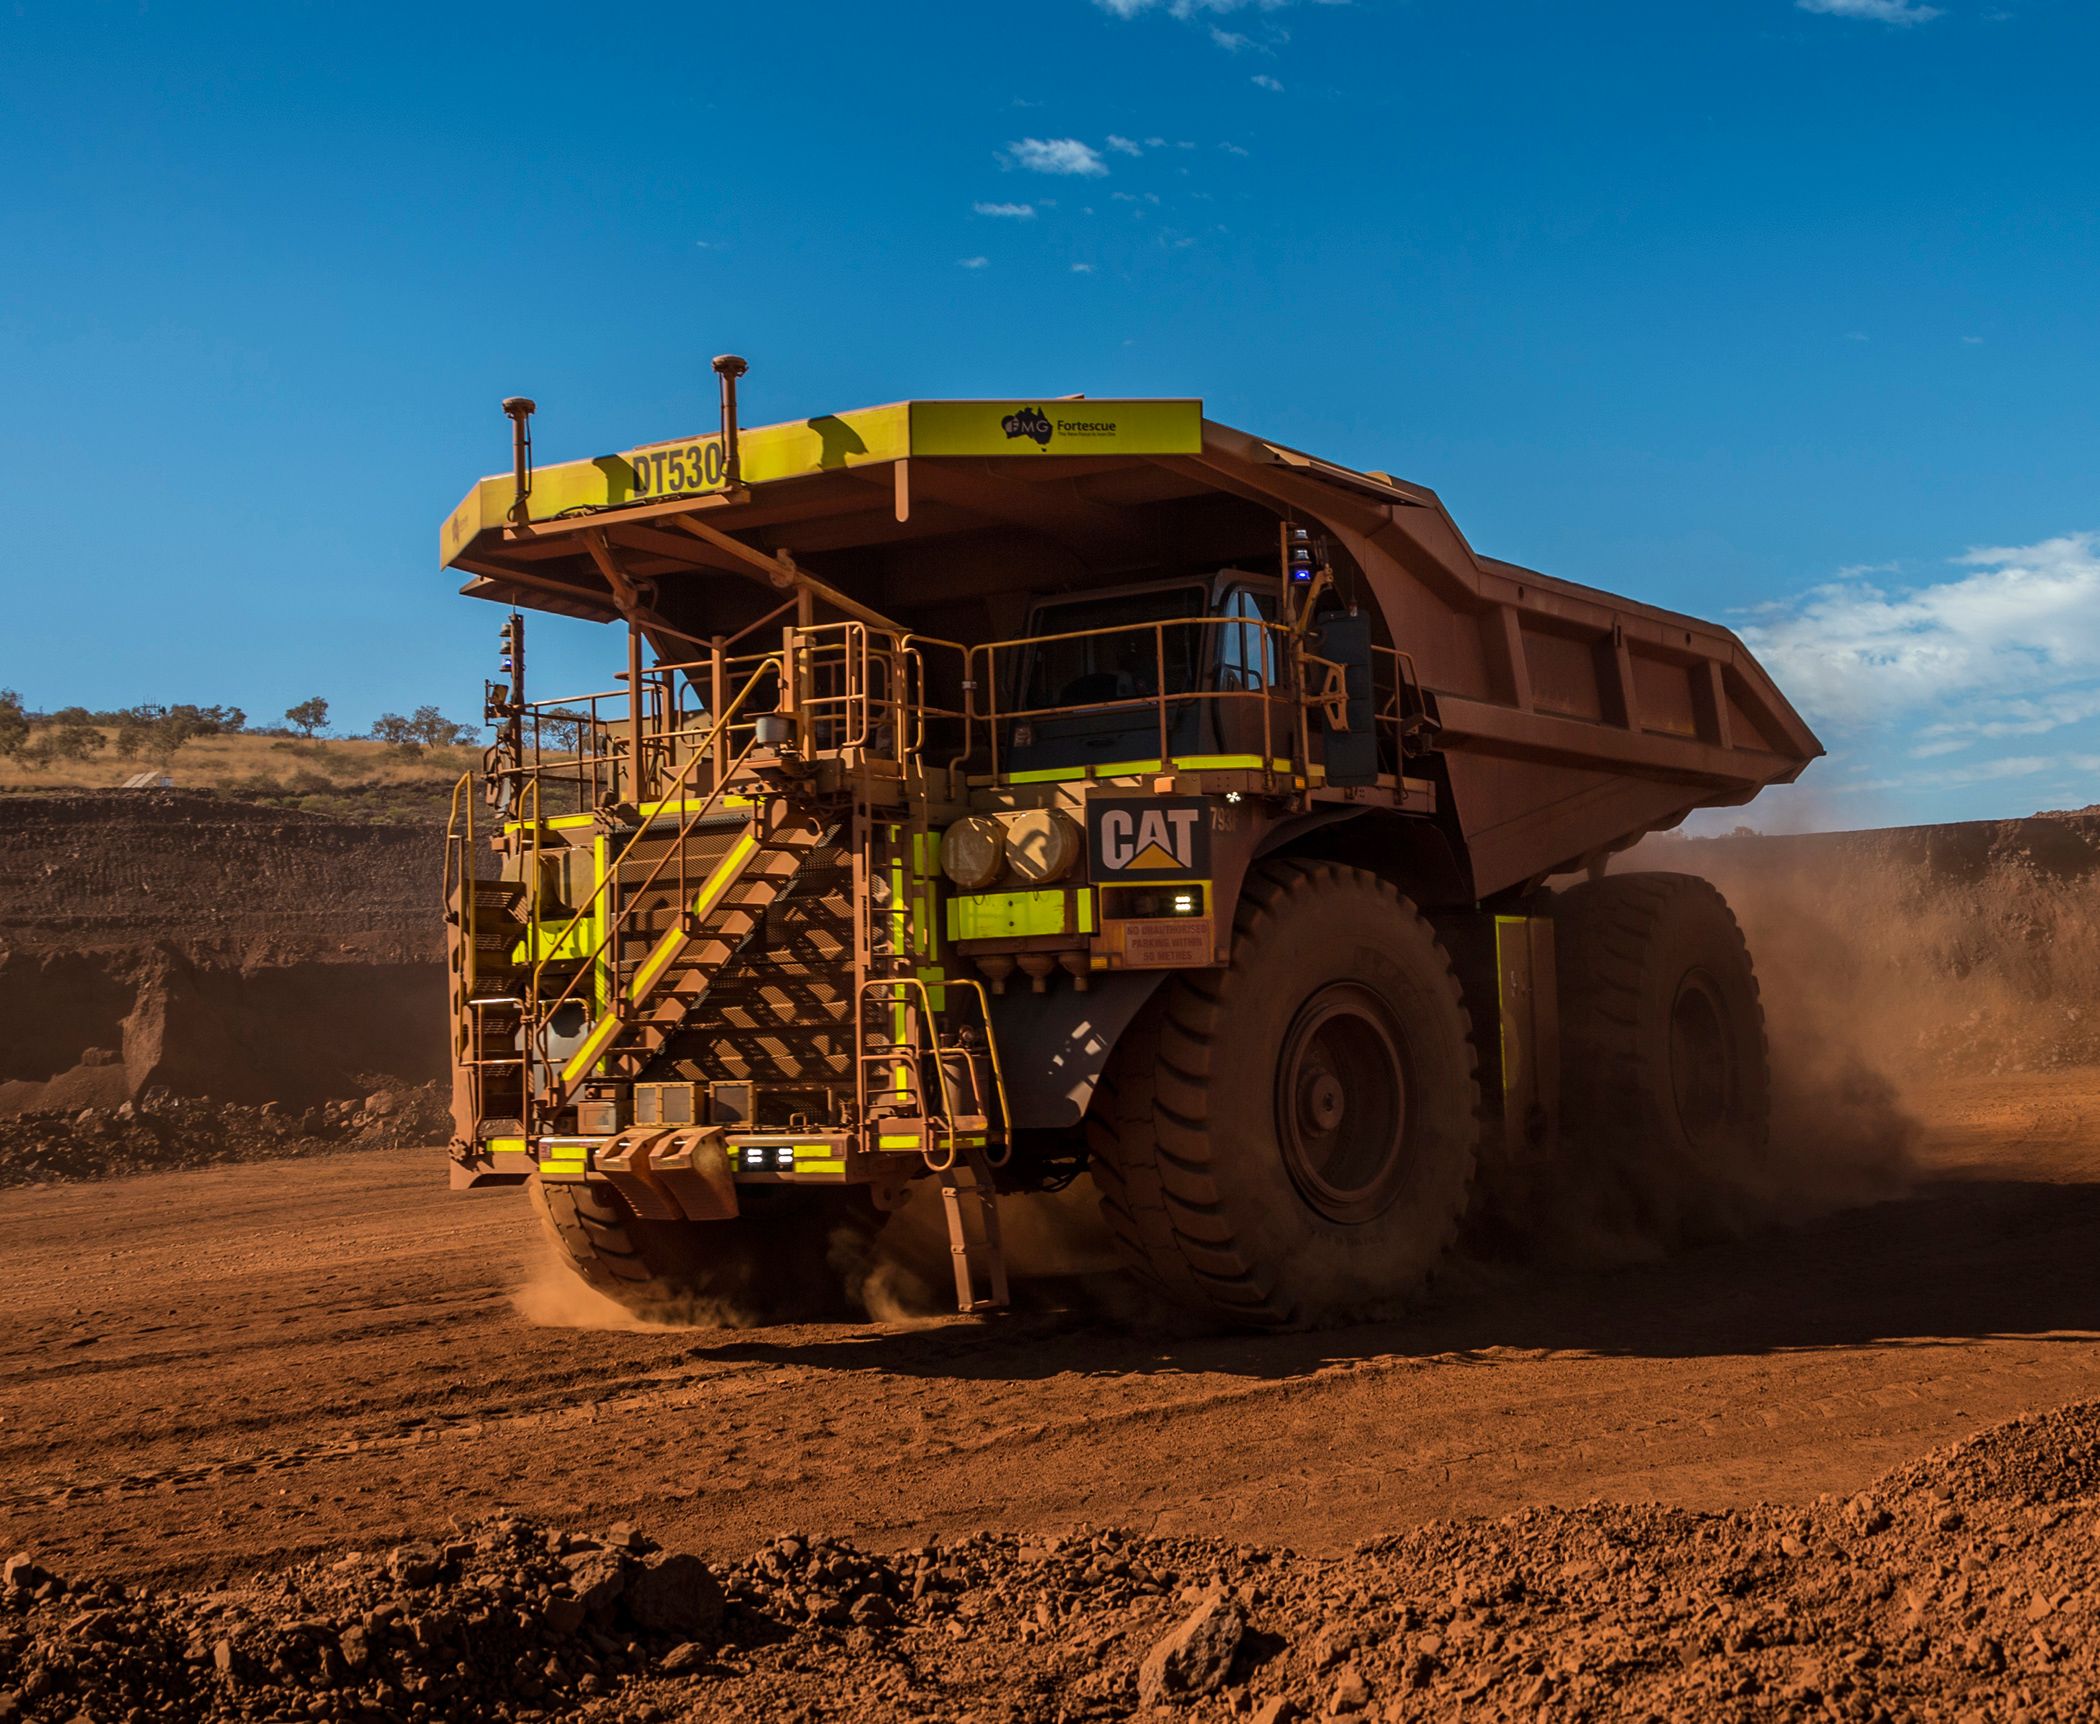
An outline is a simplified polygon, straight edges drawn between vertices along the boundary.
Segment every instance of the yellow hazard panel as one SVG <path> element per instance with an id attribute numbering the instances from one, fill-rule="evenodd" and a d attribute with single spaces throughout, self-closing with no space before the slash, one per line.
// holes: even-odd
<path id="1" fill-rule="evenodd" d="M 907 452 L 907 407 L 899 404 L 753 428 L 740 432 L 740 458 L 744 483 L 756 484 L 857 465 L 898 459 Z M 721 437 L 717 434 L 646 445 L 614 458 L 613 483 L 627 483 L 627 494 L 607 497 L 606 501 L 644 501 L 726 488 Z M 536 481 L 533 513 L 540 513 Z M 604 469 L 607 460 L 590 464 Z"/>
<path id="2" fill-rule="evenodd" d="M 977 401 L 917 401 L 910 403 L 910 451 L 915 456 L 1050 455 L 1186 455 L 1200 452 L 1202 441 L 1201 400 L 1060 400 L 1040 397 L 1033 400 Z"/>
<path id="3" fill-rule="evenodd" d="M 641 446 L 612 455 L 534 468 L 529 508 L 533 521 L 549 520 L 572 511 L 650 502 L 720 491 L 726 486 L 719 432 Z M 901 403 L 743 430 L 740 436 L 741 475 L 746 484 L 759 484 L 873 462 L 895 461 L 909 453 L 909 407 Z M 449 565 L 479 533 L 503 525 L 514 494 L 514 478 L 504 474 L 480 480 L 448 518 L 441 531 L 441 558 Z"/>
<path id="4" fill-rule="evenodd" d="M 905 402 L 747 429 L 740 433 L 742 479 L 750 486 L 909 456 L 1063 455 L 1163 456 L 1196 454 L 1202 447 L 1202 403 L 1197 399 L 1064 401 L 1041 397 L 1030 400 Z M 722 492 L 727 481 L 719 431 L 637 446 L 597 458 L 534 468 L 529 506 L 531 520 L 544 522 L 570 513 Z M 482 533 L 502 527 L 513 499 L 515 481 L 507 473 L 478 481 L 441 528 L 441 559 L 448 566 Z"/>

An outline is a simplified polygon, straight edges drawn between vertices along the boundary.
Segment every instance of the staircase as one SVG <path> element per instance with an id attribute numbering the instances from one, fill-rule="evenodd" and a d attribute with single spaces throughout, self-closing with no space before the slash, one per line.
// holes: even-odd
<path id="1" fill-rule="evenodd" d="M 545 1078 L 536 1099 L 542 1108 L 569 1105 L 586 1082 L 605 1076 L 639 1076 L 672 1038 L 685 1028 L 726 968 L 763 925 L 767 912 L 788 890 L 812 855 L 826 842 L 826 823 L 785 795 L 772 795 L 721 853 L 688 903 L 669 903 L 661 930 L 632 958 L 621 935 L 631 935 L 650 918 L 646 892 L 619 907 L 613 931 L 617 985 L 608 1010 L 558 1072 Z"/>
<path id="2" fill-rule="evenodd" d="M 450 999 L 454 1029 L 455 1121 L 463 1140 L 492 1124 L 522 1133 L 526 1102 L 524 1064 L 518 1046 L 528 980 L 519 945 L 528 931 L 524 888 L 518 882 L 474 877 L 471 823 L 457 789 L 447 835 L 445 910 Z"/>

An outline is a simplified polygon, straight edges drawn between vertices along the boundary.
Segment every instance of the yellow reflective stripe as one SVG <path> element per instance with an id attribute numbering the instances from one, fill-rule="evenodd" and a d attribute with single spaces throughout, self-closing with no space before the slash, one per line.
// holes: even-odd
<path id="1" fill-rule="evenodd" d="M 593 987 L 596 1010 L 601 1016 L 608 1010 L 611 993 L 610 967 L 611 961 L 610 944 L 604 939 L 609 922 L 609 897 L 613 887 L 608 877 L 608 839 L 601 834 L 593 843 L 593 885 L 591 924 L 592 948 L 595 953 Z"/>
<path id="2" fill-rule="evenodd" d="M 684 815 L 705 804 L 681 799 L 642 803 L 637 811 L 644 822 L 669 814 Z M 749 808 L 757 804 L 758 798 L 742 795 L 726 794 L 714 800 L 714 805 L 725 808 Z"/>
<path id="3" fill-rule="evenodd" d="M 759 847 L 757 837 L 747 830 L 732 845 L 703 884 L 690 909 L 691 917 L 702 918 L 709 914 Z M 638 971 L 629 989 L 631 1000 L 640 1001 L 670 966 L 692 937 L 682 924 L 667 930 Z"/>
<path id="4" fill-rule="evenodd" d="M 1119 762 L 1100 765 L 1027 771 L 1000 775 L 1006 782 L 1016 784 L 1041 783 L 1135 775 L 1158 772 L 1161 768 L 1160 760 L 1155 759 L 1148 761 Z"/>
<path id="5" fill-rule="evenodd" d="M 909 912 L 905 894 L 905 866 L 902 848 L 897 844 L 903 828 L 892 824 L 887 830 L 892 849 L 889 867 L 891 957 L 900 961 L 909 955 L 912 937 Z M 907 1095 L 910 1090 L 909 1074 L 903 1053 L 908 1039 L 909 1019 L 908 999 L 903 990 L 895 990 L 891 1006 L 892 1094 Z"/>
<path id="6" fill-rule="evenodd" d="M 1262 770 L 1262 757 L 1252 754 L 1220 754 L 1173 757 L 1163 768 L 1159 758 L 1005 774 L 999 775 L 1006 782 L 1016 784 L 1060 782 L 1094 778 L 1100 779 L 1156 773 L 1164 770 Z M 1268 770 L 1285 774 L 1293 769 L 1288 759 L 1272 759 Z"/>
<path id="7" fill-rule="evenodd" d="M 597 816 L 590 814 L 546 818 L 538 824 L 550 829 L 559 830 L 581 829 L 596 824 Z M 503 830 L 507 835 L 529 831 L 531 823 L 513 821 L 504 823 Z"/>
<path id="8" fill-rule="evenodd" d="M 563 1067 L 562 1080 L 565 1085 L 574 1081 L 577 1077 L 590 1070 L 621 1026 L 621 1020 L 616 1016 L 608 1013 L 603 1015 L 579 1049 Z"/>
<path id="9" fill-rule="evenodd" d="M 802 1158 L 798 1155 L 794 1171 L 798 1174 L 807 1173 L 843 1173 L 845 1168 L 844 1159 L 835 1157 Z"/>
<path id="10" fill-rule="evenodd" d="M 520 1137 L 500 1137 L 486 1140 L 482 1146 L 488 1154 L 524 1153 L 526 1148 L 525 1140 Z"/>
<path id="11" fill-rule="evenodd" d="M 878 1147 L 885 1150 L 903 1149 L 912 1151 L 920 1146 L 921 1140 L 918 1136 L 884 1135 L 878 1138 Z"/>

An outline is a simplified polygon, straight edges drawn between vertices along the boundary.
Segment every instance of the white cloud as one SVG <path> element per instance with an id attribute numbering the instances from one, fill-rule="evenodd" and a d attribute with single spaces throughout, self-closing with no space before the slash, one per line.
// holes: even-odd
<path id="1" fill-rule="evenodd" d="M 1142 146 L 1134 140 L 1110 133 L 1105 140 L 1107 148 L 1112 152 L 1136 156 L 1142 155 Z"/>
<path id="2" fill-rule="evenodd" d="M 1973 716 L 1929 724 L 1916 732 L 1917 740 L 1909 751 L 1913 758 L 1931 758 L 1964 750 L 1979 742 L 2044 735 L 2100 717 L 2100 689 L 2073 687 L 2036 698 L 2002 698 L 1980 702 Z"/>
<path id="3" fill-rule="evenodd" d="M 1227 30 L 1213 25 L 1209 31 L 1212 42 L 1229 52 L 1237 52 L 1244 48 L 1252 46 L 1252 39 L 1243 33 Z"/>
<path id="4" fill-rule="evenodd" d="M 974 212 L 979 216 L 1025 220 L 1033 219 L 1036 213 L 1034 206 L 1027 203 L 1011 203 L 978 202 L 973 205 Z"/>
<path id="5" fill-rule="evenodd" d="M 1796 0 L 1797 8 L 1807 12 L 1839 17 L 1862 19 L 1903 26 L 1925 22 L 1942 15 L 1941 8 L 1915 0 Z"/>
<path id="6" fill-rule="evenodd" d="M 1088 274 L 1095 273 L 1095 267 L 1092 263 L 1076 262 L 1071 265 L 1071 273 Z"/>
<path id="7" fill-rule="evenodd" d="M 1275 92 L 1282 92 L 1284 87 L 1280 80 L 1267 74 L 1255 74 L 1251 79 L 1252 83 L 1261 88 Z"/>
<path id="8" fill-rule="evenodd" d="M 1130 19 L 1151 11 L 1163 11 L 1175 18 L 1186 20 L 1206 14 L 1224 14 L 1249 9 L 1264 11 L 1278 10 L 1290 0 L 1095 0 L 1095 5 L 1119 18 Z"/>
<path id="9" fill-rule="evenodd" d="M 1890 590 L 1859 579 L 1823 585 L 1795 600 L 1766 607 L 1740 632 L 1781 684 L 1815 717 L 1851 726 L 1929 724 L 1905 734 L 1918 745 L 2039 734 L 2100 714 L 2100 532 L 2074 533 L 2025 547 L 1980 549 L 1958 560 L 1967 574 L 1906 590 Z"/>
<path id="10" fill-rule="evenodd" d="M 1145 147 L 1156 149 L 1165 147 L 1167 142 L 1163 137 L 1152 136 L 1143 140 Z"/>
<path id="11" fill-rule="evenodd" d="M 959 266 L 967 270 L 977 270 L 987 268 L 990 260 L 983 255 L 958 259 Z"/>
<path id="12" fill-rule="evenodd" d="M 1220 143 L 1219 148 L 1225 152 L 1237 157 L 1246 157 L 1251 154 L 1247 149 L 1235 143 L 1227 141 Z"/>
<path id="13" fill-rule="evenodd" d="M 1011 160 L 1023 169 L 1053 175 L 1100 176 L 1109 173 L 1107 165 L 1092 146 L 1074 138 L 1040 139 L 1030 137 L 1014 141 L 1009 147 Z"/>

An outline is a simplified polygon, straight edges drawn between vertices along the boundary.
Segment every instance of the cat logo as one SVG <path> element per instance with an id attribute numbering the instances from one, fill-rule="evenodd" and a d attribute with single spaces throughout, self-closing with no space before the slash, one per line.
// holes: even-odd
<path id="1" fill-rule="evenodd" d="M 1208 874 L 1208 804 L 1198 798 L 1163 798 L 1136 800 L 1090 800 L 1088 811 L 1093 865 L 1095 876 L 1137 876 L 1160 879 Z"/>

